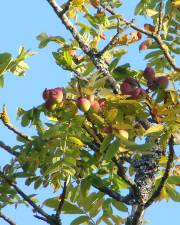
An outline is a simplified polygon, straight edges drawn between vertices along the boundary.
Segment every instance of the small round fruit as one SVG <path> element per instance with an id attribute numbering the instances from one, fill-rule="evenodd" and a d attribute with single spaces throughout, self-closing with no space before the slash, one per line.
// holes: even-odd
<path id="1" fill-rule="evenodd" d="M 51 90 L 49 94 L 49 100 L 53 102 L 58 103 L 62 102 L 63 98 L 63 89 L 58 87 L 59 88 L 51 89 Z"/>
<path id="2" fill-rule="evenodd" d="M 96 8 L 98 8 L 100 4 L 100 0 L 90 0 L 91 5 Z"/>
<path id="3" fill-rule="evenodd" d="M 79 99 L 78 97 L 77 104 L 78 106 L 81 111 L 85 112 L 89 111 L 90 107 L 91 107 L 91 103 L 88 99 L 84 97 L 80 97 Z"/>
<path id="4" fill-rule="evenodd" d="M 155 72 L 153 68 L 149 66 L 147 66 L 144 71 L 143 74 L 144 78 L 149 81 L 150 81 L 155 79 Z"/>
<path id="5" fill-rule="evenodd" d="M 142 88 L 138 88 L 134 89 L 131 93 L 131 94 L 134 99 L 137 99 L 142 97 L 146 97 L 147 96 L 147 92 Z"/>
<path id="6" fill-rule="evenodd" d="M 46 101 L 44 105 L 44 107 L 45 107 L 47 111 L 51 112 L 55 110 L 57 105 L 56 103 L 52 103 L 51 101 Z"/>
<path id="7" fill-rule="evenodd" d="M 128 83 L 127 82 L 123 82 L 120 86 L 121 93 L 124 95 L 131 95 L 132 91 L 133 91 L 133 87 Z"/>
<path id="8" fill-rule="evenodd" d="M 95 101 L 91 103 L 91 108 L 93 112 L 98 113 L 100 110 L 101 109 L 100 106 L 99 102 L 95 100 Z"/>
<path id="9" fill-rule="evenodd" d="M 42 95 L 44 100 L 48 100 L 49 96 L 49 90 L 46 88 L 43 92 L 43 94 Z"/>
<path id="10" fill-rule="evenodd" d="M 155 81 L 157 88 L 162 89 L 166 89 L 169 83 L 169 81 L 166 76 L 160 76 L 162 77 L 157 77 L 155 80 Z"/>
<path id="11" fill-rule="evenodd" d="M 131 85 L 131 87 L 137 87 L 138 85 L 138 84 L 137 80 L 131 77 L 129 77 L 125 79 L 124 82 L 125 83 L 127 83 Z"/>

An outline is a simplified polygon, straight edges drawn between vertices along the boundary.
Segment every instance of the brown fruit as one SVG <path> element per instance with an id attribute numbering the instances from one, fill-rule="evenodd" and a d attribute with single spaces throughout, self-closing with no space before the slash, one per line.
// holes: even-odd
<path id="1" fill-rule="evenodd" d="M 147 66 L 144 71 L 143 74 L 143 75 L 146 80 L 151 81 L 155 79 L 155 73 L 154 69 L 150 66 Z"/>
<path id="2" fill-rule="evenodd" d="M 162 77 L 158 77 L 155 79 L 155 83 L 157 87 L 157 88 L 162 89 L 166 89 L 169 83 L 169 81 L 166 76 L 160 76 Z"/>
<path id="3" fill-rule="evenodd" d="M 129 77 L 125 79 L 124 82 L 125 83 L 127 83 L 131 85 L 131 87 L 137 87 L 138 85 L 138 84 L 137 80 L 131 77 Z"/>
<path id="4" fill-rule="evenodd" d="M 77 104 L 78 106 L 81 111 L 85 112 L 89 111 L 90 107 L 91 107 L 91 103 L 88 99 L 84 97 L 80 97 L 79 99 L 78 97 Z"/>
<path id="5" fill-rule="evenodd" d="M 146 97 L 147 96 L 147 92 L 142 88 L 138 88 L 134 89 L 131 93 L 131 94 L 134 99 L 137 99 L 142 97 Z"/>
<path id="6" fill-rule="evenodd" d="M 127 82 L 123 82 L 120 86 L 121 93 L 124 95 L 131 95 L 132 91 L 133 91 L 133 87 L 128 83 Z"/>

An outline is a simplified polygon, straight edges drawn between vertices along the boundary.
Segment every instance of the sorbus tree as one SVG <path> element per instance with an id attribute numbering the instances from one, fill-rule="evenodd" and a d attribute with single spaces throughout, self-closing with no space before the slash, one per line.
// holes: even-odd
<path id="1" fill-rule="evenodd" d="M 155 201 L 165 199 L 180 201 L 180 196 L 176 188 L 180 184 L 178 158 L 173 146 L 180 143 L 179 120 L 180 106 L 178 96 L 177 83 L 179 76 L 180 69 L 175 62 L 179 49 L 178 23 L 180 6 L 179 1 L 161 0 L 141 0 L 136 7 L 135 14 L 151 18 L 152 24 L 146 23 L 141 27 L 137 26 L 134 20 L 130 21 L 126 20 L 118 11 L 123 3 L 118 0 L 69 0 L 60 5 L 54 0 L 46 0 L 57 15 L 59 22 L 65 26 L 73 37 L 67 40 L 65 36 L 49 36 L 45 33 L 38 34 L 39 47 L 44 48 L 50 42 L 56 42 L 58 50 L 52 53 L 57 65 L 73 75 L 67 87 L 47 87 L 42 94 L 42 104 L 31 109 L 18 109 L 17 115 L 23 127 L 31 125 L 36 129 L 38 135 L 30 136 L 19 131 L 12 125 L 5 104 L 0 115 L 1 122 L 11 131 L 17 135 L 18 144 L 12 147 L 0 140 L 0 147 L 13 156 L 12 160 L 0 170 L 0 187 L 2 195 L 0 197 L 1 217 L 10 224 L 16 224 L 1 213 L 3 208 L 11 204 L 27 204 L 32 208 L 35 217 L 51 225 L 61 225 L 61 214 L 79 214 L 70 224 L 111 224 L 142 225 L 144 221 L 144 213 Z M 0 53 L 0 82 L 2 87 L 4 82 L 4 74 L 9 71 L 19 76 L 25 73 L 28 67 L 24 60 L 34 54 L 20 47 L 18 58 L 13 59 L 10 53 Z M 29 196 L 19 188 L 17 179 L 23 176 L 26 185 L 34 184 L 34 189 L 52 187 L 54 191 L 54 197 L 45 199 L 42 205 L 54 209 L 54 214 L 50 214 L 34 200 L 33 195 Z M 146 55 L 147 65 L 144 69 L 133 70 L 129 63 L 122 65 L 120 60 L 127 51 L 129 45 L 139 45 L 139 52 L 149 50 Z M 126 218 L 121 216 L 120 211 L 126 212 L 130 211 Z M 61 189 L 61 196 L 55 193 Z"/>

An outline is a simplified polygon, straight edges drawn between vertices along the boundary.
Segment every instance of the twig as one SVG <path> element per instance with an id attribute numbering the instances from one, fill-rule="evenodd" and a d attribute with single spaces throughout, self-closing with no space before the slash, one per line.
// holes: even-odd
<path id="1" fill-rule="evenodd" d="M 62 209 L 65 199 L 67 187 L 67 181 L 65 180 L 64 182 L 62 194 L 60 196 L 61 200 L 56 211 L 56 217 L 59 218 L 61 213 Z"/>
<path id="2" fill-rule="evenodd" d="M 28 141 L 32 141 L 33 139 L 27 135 L 22 133 L 15 128 L 10 122 L 9 119 L 6 109 L 5 104 L 3 107 L 3 111 L 4 112 L 0 113 L 0 119 L 6 127 L 14 133 L 26 140 Z"/>
<path id="3" fill-rule="evenodd" d="M 24 200 L 32 206 L 35 211 L 44 217 L 47 221 L 47 223 L 53 223 L 58 224 L 56 218 L 53 216 L 48 215 L 45 211 L 35 204 L 23 191 L 15 184 L 1 171 L 0 172 L 0 176 L 15 190 L 23 199 Z"/>
<path id="4" fill-rule="evenodd" d="M 163 0 L 160 0 L 159 7 L 159 18 L 158 25 L 157 34 L 160 34 L 162 27 L 163 13 Z"/>
<path id="5" fill-rule="evenodd" d="M 180 67 L 177 67 L 174 61 L 174 60 L 169 53 L 167 48 L 166 47 L 166 46 L 162 40 L 160 35 L 158 34 L 153 33 L 145 30 L 137 26 L 132 22 L 130 22 L 126 20 L 125 19 L 120 17 L 119 19 L 127 25 L 131 27 L 131 28 L 144 34 L 152 38 L 156 41 L 163 53 L 165 57 L 169 63 L 175 71 L 180 71 Z M 102 5 L 103 8 L 108 11 L 111 15 L 116 15 L 117 17 L 117 14 L 109 7 L 105 7 Z"/>
<path id="6" fill-rule="evenodd" d="M 13 150 L 10 146 L 6 145 L 3 141 L 0 141 L 0 147 L 12 155 L 17 157 L 18 155 L 19 157 L 19 153 Z"/>
<path id="7" fill-rule="evenodd" d="M 126 174 L 121 172 L 121 164 L 119 164 L 119 163 L 115 157 L 113 157 L 112 160 L 116 165 L 118 169 L 118 174 L 123 180 L 124 181 L 128 184 L 133 191 L 134 195 L 136 195 L 137 189 L 136 188 L 136 184 L 130 179 L 126 176 Z"/>
<path id="8" fill-rule="evenodd" d="M 5 221 L 10 225 L 18 225 L 16 223 L 9 218 L 5 216 L 1 211 L 0 213 L 0 218 L 1 218 Z"/>
<path id="9" fill-rule="evenodd" d="M 116 93 L 119 93 L 120 88 L 118 83 L 116 81 L 111 75 L 108 69 L 108 66 L 105 61 L 101 57 L 97 57 L 96 53 L 95 53 L 91 47 L 87 45 L 80 34 L 75 28 L 71 22 L 65 14 L 62 14 L 62 10 L 63 10 L 56 2 L 55 0 L 47 0 L 47 1 L 51 6 L 59 18 L 65 26 L 71 33 L 74 38 L 78 43 L 82 50 L 91 60 L 96 67 L 108 80 L 111 86 Z"/>
<path id="10" fill-rule="evenodd" d="M 132 205 L 132 200 L 130 195 L 124 196 L 122 196 L 117 192 L 108 188 L 103 186 L 99 186 L 95 184 L 92 184 L 93 187 L 106 194 L 116 200 L 120 202 L 122 202 L 129 205 Z"/>
<path id="11" fill-rule="evenodd" d="M 146 208 L 150 206 L 159 195 L 161 192 L 161 191 L 165 184 L 169 176 L 170 172 L 170 171 L 172 167 L 173 162 L 175 153 L 174 150 L 174 140 L 172 136 L 169 140 L 169 154 L 167 163 L 165 171 L 163 176 L 157 189 L 152 195 L 148 201 L 146 202 L 145 207 Z"/>

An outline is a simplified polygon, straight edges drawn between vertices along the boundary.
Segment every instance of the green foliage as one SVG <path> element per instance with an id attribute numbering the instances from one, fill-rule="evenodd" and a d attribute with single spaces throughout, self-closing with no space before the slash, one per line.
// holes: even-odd
<path id="1" fill-rule="evenodd" d="M 36 133 L 31 138 L 23 134 L 14 128 L 10 122 L 5 106 L 0 116 L 1 121 L 17 135 L 18 144 L 11 148 L 0 142 L 4 149 L 14 152 L 17 156 L 2 169 L 14 182 L 21 178 L 25 179 L 25 185 L 32 185 L 35 189 L 52 187 L 55 197 L 45 199 L 42 207 L 46 206 L 56 211 L 63 198 L 55 193 L 63 189 L 62 182 L 67 181 L 66 194 L 61 213 L 78 215 L 70 225 L 85 224 L 124 224 L 127 219 L 120 217 L 119 213 L 128 213 L 128 205 L 107 194 L 108 190 L 119 195 L 123 189 L 126 193 L 132 191 L 132 185 L 129 179 L 133 180 L 136 172 L 134 162 L 146 154 L 151 156 L 154 152 L 158 142 L 159 147 L 165 150 L 168 144 L 169 138 L 173 136 L 178 139 L 180 105 L 176 85 L 180 75 L 177 70 L 172 72 L 173 60 L 170 65 L 169 61 L 179 54 L 179 35 L 176 31 L 179 17 L 178 10 L 171 1 L 164 1 L 165 5 L 163 10 L 162 29 L 158 37 L 163 42 L 163 46 L 158 44 L 152 34 L 156 32 L 159 18 L 159 5 L 157 1 L 143 0 L 139 2 L 134 14 L 152 18 L 151 30 L 144 26 L 144 31 L 152 32 L 149 36 L 153 41 L 141 51 L 149 48 L 144 60 L 155 69 L 155 79 L 148 80 L 143 71 L 139 69 L 133 70 L 129 62 L 122 64 L 120 59 L 127 53 L 129 44 L 137 44 L 142 35 L 139 31 L 128 33 L 132 23 L 126 23 L 121 15 L 115 15 L 111 12 L 107 13 L 103 8 L 96 10 L 89 1 L 74 0 L 70 5 L 66 14 L 67 18 L 73 18 L 73 25 L 76 30 L 73 34 L 73 39 L 59 36 L 49 36 L 43 32 L 36 38 L 40 41 L 39 48 L 44 48 L 51 42 L 55 42 L 58 50 L 51 52 L 56 64 L 65 70 L 71 71 L 75 75 L 69 82 L 68 86 L 64 88 L 62 101 L 57 103 L 52 108 L 48 108 L 46 103 L 52 103 L 52 97 L 47 90 L 47 96 L 42 96 L 46 101 L 39 106 L 26 110 L 18 107 L 17 115 L 22 127 L 33 127 Z M 18 57 L 13 59 L 10 53 L 0 53 L 0 87 L 3 87 L 5 73 L 10 72 L 18 76 L 23 76 L 29 67 L 24 60 L 35 54 L 20 47 Z M 180 198 L 177 188 L 180 184 L 178 167 L 178 157 L 175 156 L 167 179 L 159 195 L 155 200 L 170 199 L 179 202 Z M 22 200 L 8 183 L 0 179 L 0 209 L 10 204 L 16 205 L 27 202 Z M 155 176 L 156 180 L 154 190 L 157 190 L 165 170 L 168 159 L 166 151 L 160 160 L 160 172 Z M 81 96 L 90 102 L 90 109 L 83 113 L 77 102 Z M 123 3 L 117 0 L 109 1 L 101 1 L 103 7 L 119 8 Z M 163 74 L 169 83 L 169 87 L 163 88 L 157 86 L 156 79 Z M 116 32 L 118 25 L 122 33 L 115 42 L 106 45 L 113 39 L 112 32 Z M 120 91 L 114 90 L 107 74 L 120 86 Z M 142 125 L 141 120 L 151 122 L 149 129 Z M 88 54 L 84 54 L 83 43 L 88 49 Z M 123 93 L 122 84 L 126 85 L 127 90 Z M 76 31 L 80 37 L 81 42 L 77 39 Z M 135 82 L 129 84 L 129 78 Z M 30 198 L 35 201 L 33 194 Z M 91 107 L 95 103 L 96 108 Z M 166 54 L 170 57 L 168 61 Z"/>

